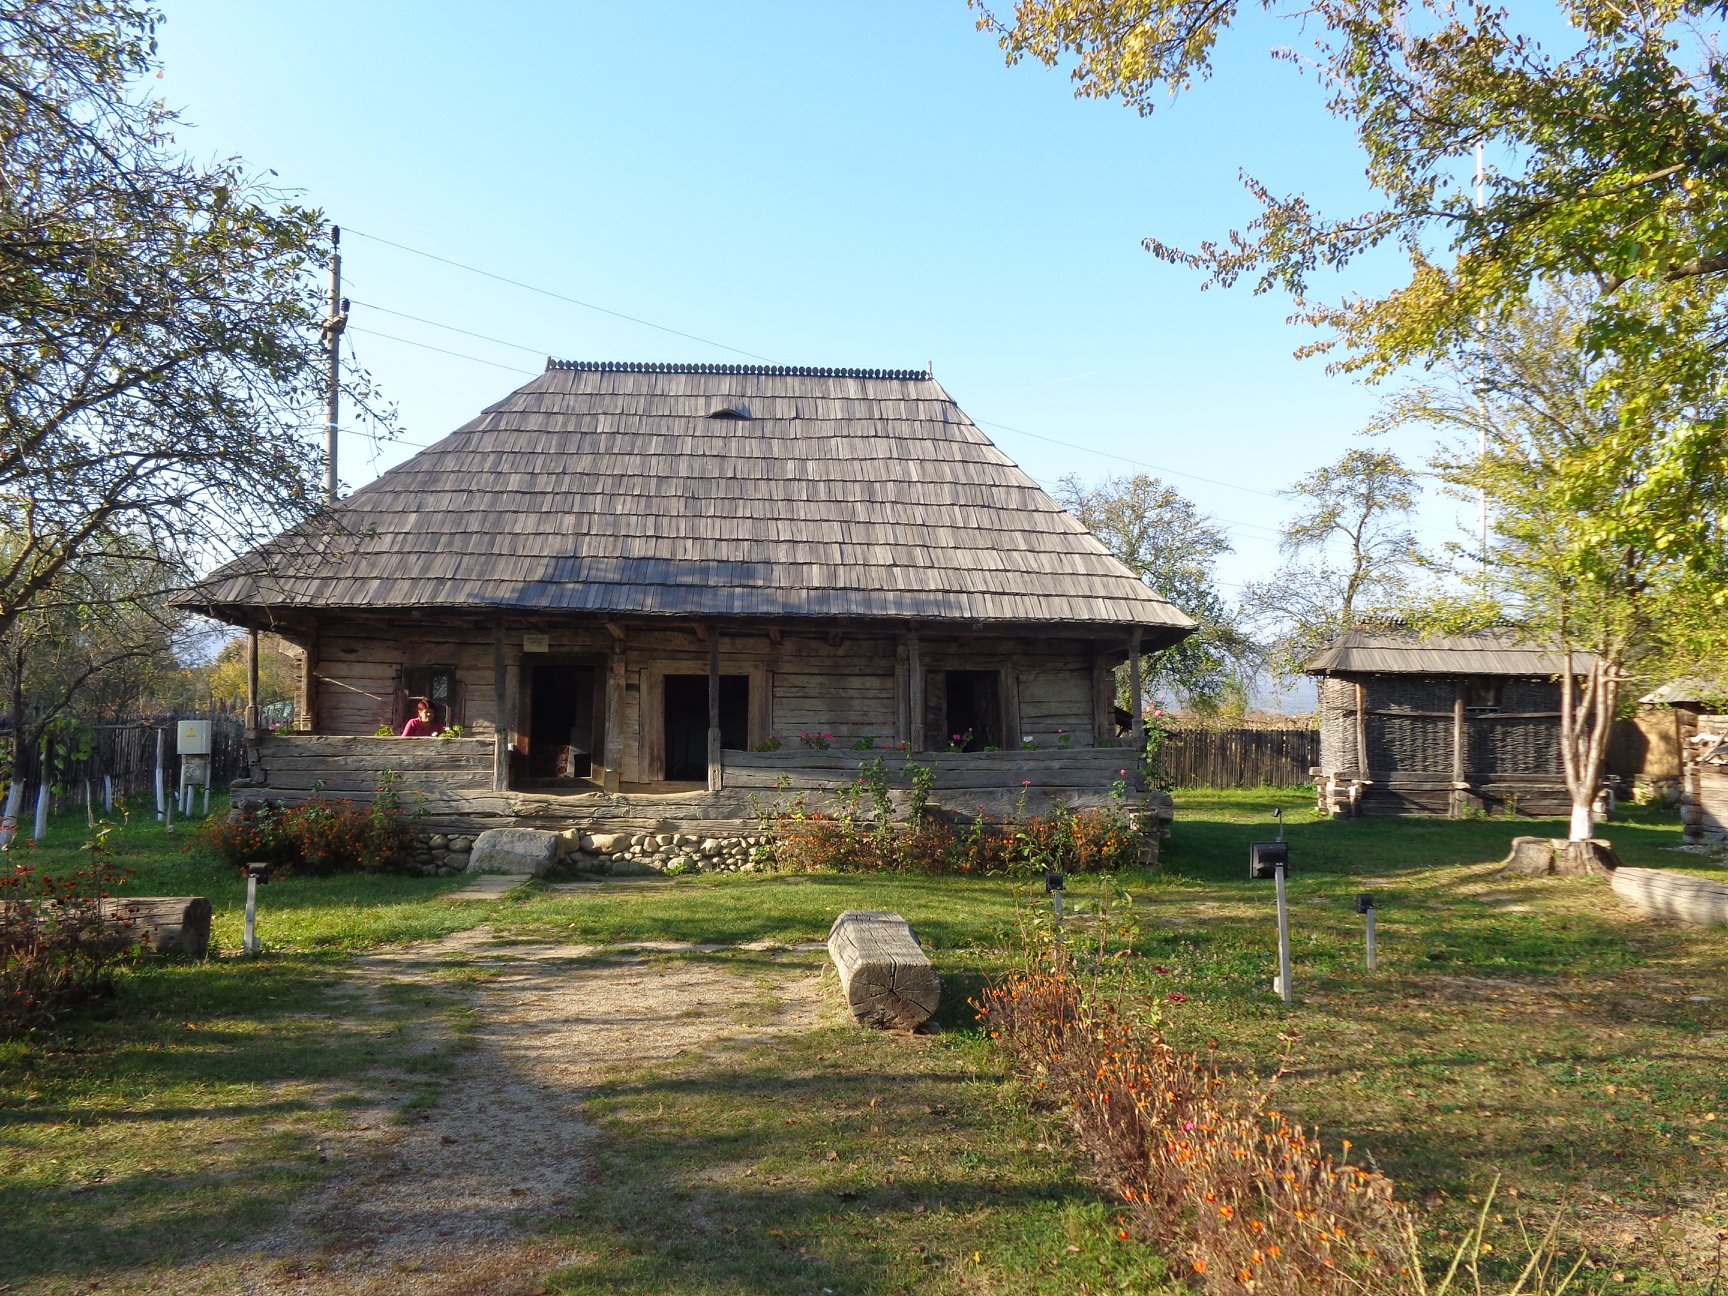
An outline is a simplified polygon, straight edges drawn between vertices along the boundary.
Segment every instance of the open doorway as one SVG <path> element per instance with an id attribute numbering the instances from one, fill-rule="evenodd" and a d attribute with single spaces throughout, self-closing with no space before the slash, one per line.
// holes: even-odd
<path id="1" fill-rule="evenodd" d="M 707 779 L 708 675 L 668 675 L 664 677 L 665 780 L 670 781 L 699 781 Z M 719 715 L 722 747 L 741 751 L 748 746 L 749 682 L 747 675 L 724 675 L 720 676 Z"/>
<path id="2" fill-rule="evenodd" d="M 999 672 L 978 670 L 944 671 L 945 719 L 946 728 L 943 736 L 954 742 L 957 738 L 960 749 L 967 752 L 1003 748 L 1001 695 Z"/>
<path id="3" fill-rule="evenodd" d="M 594 768 L 597 671 L 591 666 L 549 664 L 535 666 L 532 671 L 529 728 L 528 778 L 537 782 L 573 782 L 591 777 Z"/>

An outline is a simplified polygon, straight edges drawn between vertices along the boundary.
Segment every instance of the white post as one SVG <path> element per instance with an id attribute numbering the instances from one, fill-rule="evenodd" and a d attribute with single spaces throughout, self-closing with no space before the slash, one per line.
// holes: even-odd
<path id="1" fill-rule="evenodd" d="M 1291 968 L 1288 912 L 1286 892 L 1286 867 L 1280 862 L 1275 865 L 1279 953 L 1279 975 L 1275 988 L 1286 1005 L 1292 1004 Z"/>
<path id="2" fill-rule="evenodd" d="M 94 827 L 95 822 L 93 789 L 90 780 L 84 780 L 87 826 Z"/>
<path id="3" fill-rule="evenodd" d="M 8 850 L 16 833 L 18 818 L 22 806 L 23 786 L 21 782 L 13 781 L 9 788 L 6 799 L 3 819 L 0 819 L 0 850 Z"/>
<path id="4" fill-rule="evenodd" d="M 244 918 L 243 945 L 244 952 L 251 955 L 257 955 L 260 951 L 260 944 L 255 931 L 256 914 L 257 877 L 249 873 L 248 879 L 246 905 Z"/>
<path id="5" fill-rule="evenodd" d="M 103 774 L 103 799 L 105 812 L 111 812 L 113 808 L 113 787 L 111 775 Z"/>
<path id="6" fill-rule="evenodd" d="M 174 818 L 177 799 L 177 793 L 165 799 L 164 822 L 165 832 L 171 834 L 174 830 Z"/>
<path id="7" fill-rule="evenodd" d="M 1375 909 L 1371 904 L 1366 910 L 1366 968 L 1370 973 L 1377 970 L 1376 924 Z"/>
<path id="8" fill-rule="evenodd" d="M 165 746 L 165 731 L 157 730 L 156 758 L 154 774 L 154 783 L 156 798 L 156 814 L 159 821 L 164 820 L 166 809 L 164 760 Z"/>
<path id="9" fill-rule="evenodd" d="M 50 799 L 50 792 L 46 777 L 46 769 L 43 773 L 43 781 L 39 784 L 36 803 L 34 826 L 34 839 L 40 842 L 46 839 Z"/>

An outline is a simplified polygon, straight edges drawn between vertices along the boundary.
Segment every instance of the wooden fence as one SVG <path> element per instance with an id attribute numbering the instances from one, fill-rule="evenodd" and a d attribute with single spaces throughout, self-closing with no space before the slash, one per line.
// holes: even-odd
<path id="1" fill-rule="evenodd" d="M 1287 787 L 1311 783 L 1310 769 L 1319 764 L 1319 731 L 1307 716 L 1280 721 L 1259 721 L 1227 727 L 1177 722 L 1158 749 L 1157 775 L 1160 785 L 1176 787 L 1247 788 L 1266 786 Z"/>
<path id="2" fill-rule="evenodd" d="M 175 785 L 180 762 L 176 753 L 175 727 L 182 718 L 211 720 L 212 769 L 211 783 L 220 790 L 240 776 L 245 764 L 242 716 L 219 711 L 170 715 L 90 725 L 78 734 L 55 737 L 44 748 L 24 753 L 22 781 L 26 791 L 25 804 L 33 804 L 35 789 L 45 780 L 52 790 L 57 804 L 82 804 L 86 781 L 99 797 L 104 776 L 111 779 L 115 798 L 153 793 L 159 751 L 168 787 Z M 0 770 L 0 795 L 10 786 L 10 741 L 2 741 L 0 751 L 7 763 Z"/>

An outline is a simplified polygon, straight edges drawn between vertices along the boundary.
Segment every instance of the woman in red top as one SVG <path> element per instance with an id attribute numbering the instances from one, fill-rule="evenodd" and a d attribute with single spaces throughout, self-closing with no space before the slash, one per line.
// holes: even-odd
<path id="1" fill-rule="evenodd" d="M 432 707 L 427 698 L 416 698 L 417 714 L 406 722 L 401 732 L 401 737 L 434 736 L 442 731 L 442 726 L 436 723 Z"/>

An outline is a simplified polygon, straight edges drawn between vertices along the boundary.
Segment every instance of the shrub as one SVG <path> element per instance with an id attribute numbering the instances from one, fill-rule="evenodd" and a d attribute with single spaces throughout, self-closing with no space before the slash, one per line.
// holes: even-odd
<path id="1" fill-rule="evenodd" d="M 899 826 L 858 812 L 855 804 L 842 801 L 839 810 L 810 812 L 799 809 L 771 818 L 775 864 L 786 871 L 893 871 L 940 875 L 1032 875 L 1048 871 L 1087 873 L 1114 871 L 1138 863 L 1144 837 L 1129 813 L 1113 807 L 1055 811 L 1047 815 L 993 822 L 981 813 L 959 827 L 924 816 Z"/>
<path id="2" fill-rule="evenodd" d="M 1329 1156 L 1315 1136 L 1266 1105 L 1264 1096 L 1234 1086 L 1195 1056 L 1175 1050 L 1158 1031 L 1081 972 L 1067 947 L 1055 942 L 1046 951 L 1045 966 L 1016 972 L 986 991 L 976 1006 L 989 1031 L 1062 1106 L 1097 1175 L 1141 1232 L 1178 1257 L 1201 1289 L 1212 1293 L 1301 1294 L 1417 1292 L 1422 1283 L 1412 1216 L 1392 1195 L 1392 1183 L 1381 1174 L 1352 1164 Z"/>
<path id="3" fill-rule="evenodd" d="M 8 875 L 0 876 L 0 1039 L 49 1026 L 69 1012 L 113 995 L 116 968 L 130 952 L 134 940 L 128 926 L 104 919 L 102 902 L 116 876 L 107 863 L 106 826 L 99 826 L 89 845 L 93 863 L 61 879 L 42 874 L 28 863 L 15 865 Z"/>
<path id="4" fill-rule="evenodd" d="M 356 871 L 384 872 L 400 869 L 405 866 L 412 836 L 411 824 L 402 810 L 394 779 L 387 774 L 369 805 L 317 796 L 297 806 L 281 807 L 267 805 L 205 822 L 194 839 L 194 848 L 233 868 L 255 861 L 268 862 L 319 875 Z"/>

